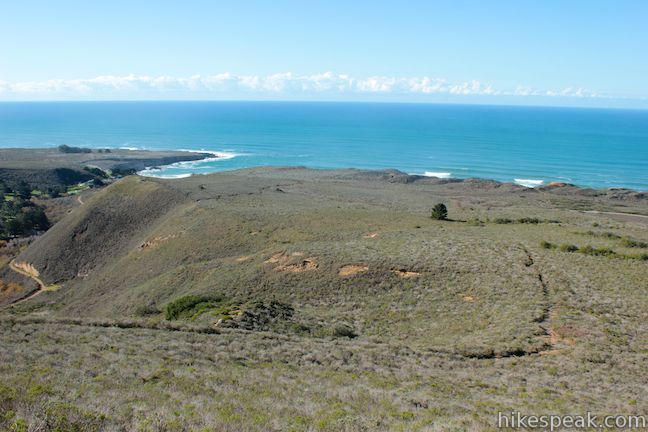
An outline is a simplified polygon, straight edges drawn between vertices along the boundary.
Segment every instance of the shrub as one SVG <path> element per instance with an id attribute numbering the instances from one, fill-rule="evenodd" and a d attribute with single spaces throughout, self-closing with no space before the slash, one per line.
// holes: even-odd
<path id="1" fill-rule="evenodd" d="M 632 254 L 628 254 L 624 255 L 624 258 L 629 259 L 635 259 L 644 261 L 648 261 L 648 253 L 634 253 Z"/>
<path id="2" fill-rule="evenodd" d="M 301 323 L 293 323 L 290 328 L 294 332 L 300 334 L 310 333 L 311 331 L 310 327 L 305 324 Z"/>
<path id="3" fill-rule="evenodd" d="M 86 166 L 82 169 L 96 176 L 103 178 L 107 178 L 109 177 L 107 172 L 97 167 L 94 167 Z"/>
<path id="4" fill-rule="evenodd" d="M 523 224 L 536 224 L 540 223 L 540 220 L 537 218 L 532 218 L 527 217 L 523 218 L 519 218 L 517 221 L 518 223 Z"/>
<path id="5" fill-rule="evenodd" d="M 578 252 L 584 254 L 594 256 L 613 256 L 618 255 L 614 251 L 606 247 L 600 248 L 595 248 L 589 245 L 578 248 Z"/>
<path id="6" fill-rule="evenodd" d="M 617 255 L 615 251 L 609 248 L 605 247 L 601 248 L 596 248 L 594 249 L 594 253 L 595 255 L 606 256 L 613 256 Z"/>
<path id="7" fill-rule="evenodd" d="M 513 221 L 512 219 L 504 218 L 496 218 L 494 221 L 494 223 L 499 224 L 509 224 L 513 223 Z"/>
<path id="8" fill-rule="evenodd" d="M 623 246 L 631 248 L 648 248 L 648 243 L 640 241 L 634 240 L 628 237 L 624 237 L 620 239 Z"/>
<path id="9" fill-rule="evenodd" d="M 333 331 L 333 335 L 337 337 L 343 337 L 354 338 L 358 336 L 355 332 L 353 328 L 345 324 L 339 324 L 334 327 Z"/>
<path id="10" fill-rule="evenodd" d="M 64 188 L 60 186 L 57 186 L 53 187 L 49 187 L 47 191 L 47 195 L 48 194 L 50 198 L 57 198 L 61 196 L 61 194 L 65 192 Z"/>
<path id="11" fill-rule="evenodd" d="M 466 224 L 470 226 L 482 226 L 484 225 L 482 221 L 480 219 L 476 218 L 471 218 L 466 221 Z"/>
<path id="12" fill-rule="evenodd" d="M 589 255 L 593 255 L 594 248 L 592 246 L 588 245 L 584 246 L 579 247 L 578 252 L 584 254 Z"/>
<path id="13" fill-rule="evenodd" d="M 14 194 L 19 197 L 26 199 L 29 199 L 31 196 L 33 188 L 26 182 L 23 180 L 21 180 L 14 191 Z"/>
<path id="14" fill-rule="evenodd" d="M 131 175 L 136 173 L 135 169 L 126 168 L 128 169 L 120 168 L 113 168 L 110 173 L 114 176 L 126 176 Z"/>
<path id="15" fill-rule="evenodd" d="M 209 304 L 215 305 L 223 300 L 223 297 L 218 295 L 189 295 L 177 299 L 166 305 L 165 312 L 165 318 L 168 320 L 175 320 L 183 317 L 187 317 L 193 315 L 193 311 L 201 306 L 203 307 Z"/>
<path id="16" fill-rule="evenodd" d="M 544 249 L 553 249 L 557 247 L 553 244 L 544 240 L 540 242 L 540 247 Z"/>
<path id="17" fill-rule="evenodd" d="M 160 310 L 153 304 L 147 304 L 149 305 L 144 305 L 137 307 L 135 311 L 135 315 L 142 317 L 153 315 L 156 315 L 160 313 Z"/>
<path id="18" fill-rule="evenodd" d="M 563 252 L 576 252 L 578 249 L 578 247 L 574 245 L 570 244 L 562 244 L 559 246 L 559 250 Z"/>
<path id="19" fill-rule="evenodd" d="M 605 238 L 614 239 L 619 239 L 622 237 L 612 232 L 605 232 L 600 235 L 600 236 Z"/>
<path id="20" fill-rule="evenodd" d="M 444 203 L 439 203 L 434 206 L 431 212 L 431 218 L 437 220 L 446 220 L 448 212 L 447 213 L 447 208 Z"/>
<path id="21" fill-rule="evenodd" d="M 64 153 L 90 153 L 93 151 L 92 150 L 88 148 L 84 148 L 76 147 L 65 145 L 60 145 L 58 148 L 59 152 Z"/>

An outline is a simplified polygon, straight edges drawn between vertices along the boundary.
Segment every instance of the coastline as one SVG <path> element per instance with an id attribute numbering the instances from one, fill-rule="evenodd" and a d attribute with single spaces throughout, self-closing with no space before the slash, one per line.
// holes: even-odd
<path id="1" fill-rule="evenodd" d="M 174 150 L 145 150 L 130 148 L 110 149 L 110 153 L 99 153 L 99 149 L 91 149 L 92 153 L 61 153 L 55 148 L 0 148 L 0 180 L 10 183 L 35 178 L 34 184 L 65 183 L 67 179 L 85 181 L 91 179 L 84 170 L 85 167 L 95 167 L 106 171 L 115 170 L 121 172 L 134 173 L 140 176 L 170 180 L 187 178 L 197 175 L 207 175 L 224 171 L 237 171 L 241 168 L 216 170 L 207 172 L 189 172 L 196 164 L 227 160 L 241 155 L 232 152 L 184 149 Z M 438 172 L 426 171 L 421 174 L 404 172 L 398 169 L 377 169 L 351 168 L 358 172 L 373 173 L 378 177 L 388 172 L 392 180 L 407 183 L 413 182 L 464 183 L 476 188 L 488 187 L 550 193 L 560 195 L 578 195 L 590 197 L 610 197 L 621 200 L 638 200 L 647 199 L 648 191 L 622 187 L 596 188 L 559 181 L 545 182 L 540 180 L 520 179 L 510 182 L 478 177 L 456 178 L 448 172 Z M 314 171 L 344 171 L 346 168 L 322 168 L 306 167 Z M 184 172 L 176 174 L 158 174 L 170 168 L 178 168 Z M 242 169 L 272 169 L 272 166 L 242 167 Z"/>
<path id="2" fill-rule="evenodd" d="M 424 174 L 408 173 L 395 168 L 387 169 L 341 168 L 320 168 L 298 165 L 294 165 L 293 168 L 304 168 L 315 171 L 336 171 L 355 170 L 359 172 L 373 172 L 379 175 L 383 173 L 391 173 L 402 181 L 407 182 L 424 182 L 428 179 L 442 183 L 461 183 L 486 184 L 513 187 L 523 191 L 527 190 L 547 192 L 552 191 L 579 191 L 588 196 L 593 196 L 605 194 L 619 195 L 637 194 L 639 199 L 648 197 L 648 191 L 622 187 L 597 188 L 558 181 L 545 182 L 541 180 L 523 179 L 516 179 L 512 183 L 489 178 L 473 177 L 462 178 L 458 177 L 452 177 L 450 173 L 434 172 L 424 172 Z M 146 168 L 147 173 L 138 170 L 137 174 L 142 176 L 169 180 L 187 178 L 194 176 L 204 176 L 222 172 L 232 172 L 249 169 L 272 169 L 284 166 L 268 166 L 262 165 L 242 168 L 218 170 L 207 172 L 196 172 L 177 174 L 169 174 L 155 175 L 154 173 L 175 165 L 181 167 L 187 161 L 181 161 L 171 164 Z M 192 162 L 206 162 L 230 158 L 234 156 L 216 156 L 222 152 L 205 152 L 214 156 Z"/>
<path id="3" fill-rule="evenodd" d="M 474 177 L 536 186 L 541 179 L 544 184 L 556 181 L 594 188 L 621 187 L 648 192 L 648 180 L 643 169 L 648 161 L 646 116 L 624 112 L 522 110 L 504 107 L 392 106 L 387 105 L 265 104 L 230 104 L 224 102 L 194 105 L 158 104 L 92 104 L 84 106 L 9 107 L 0 134 L 0 142 L 7 146 L 35 148 L 55 144 L 84 145 L 147 149 L 199 149 L 238 153 L 234 159 L 201 163 L 190 169 L 165 169 L 153 175 L 201 173 L 255 166 L 302 165 L 317 168 L 355 167 L 365 169 L 395 168 L 410 173 L 462 178 Z M 34 126 L 28 135 L 21 127 L 25 124 Z M 47 123 L 50 118 L 59 118 L 56 127 Z"/>
<path id="4" fill-rule="evenodd" d="M 24 181 L 35 187 L 42 189 L 61 186 L 67 186 L 103 177 L 105 173 L 115 173 L 119 176 L 134 173 L 152 166 L 166 166 L 177 163 L 205 160 L 214 156 L 205 152 L 169 151 L 130 150 L 120 149 L 92 149 L 76 148 L 71 152 L 64 152 L 57 148 L 0 148 L 0 180 L 11 186 Z"/>

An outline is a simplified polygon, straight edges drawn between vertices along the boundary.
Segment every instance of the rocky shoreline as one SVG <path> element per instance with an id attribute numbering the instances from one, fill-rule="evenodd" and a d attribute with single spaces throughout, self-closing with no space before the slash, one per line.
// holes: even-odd
<path id="1" fill-rule="evenodd" d="M 157 151 L 114 149 L 85 149 L 77 148 L 78 152 L 66 152 L 56 148 L 6 148 L 0 150 L 0 180 L 11 186 L 23 181 L 35 187 L 43 189 L 59 186 L 68 186 L 79 183 L 92 180 L 97 177 L 97 172 L 93 173 L 91 169 L 98 169 L 107 172 L 115 172 L 120 175 L 133 173 L 151 166 L 166 165 L 180 162 L 201 160 L 215 157 L 210 153 L 202 153 L 182 151 Z"/>

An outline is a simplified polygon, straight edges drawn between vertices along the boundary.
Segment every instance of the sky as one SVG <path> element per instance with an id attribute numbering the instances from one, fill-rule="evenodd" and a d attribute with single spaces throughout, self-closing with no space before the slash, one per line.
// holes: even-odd
<path id="1" fill-rule="evenodd" d="M 648 108 L 648 0 L 503 0 L 481 1 L 452 0 L 348 1 L 291 0 L 255 1 L 166 0 L 92 1 L 0 0 L 0 100 L 136 100 L 163 99 L 320 100 L 515 104 Z"/>

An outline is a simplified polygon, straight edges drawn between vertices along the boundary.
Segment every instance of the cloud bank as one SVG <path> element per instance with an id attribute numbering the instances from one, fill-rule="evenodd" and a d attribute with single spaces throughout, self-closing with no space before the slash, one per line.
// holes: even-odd
<path id="1" fill-rule="evenodd" d="M 426 77 L 396 77 L 382 76 L 358 77 L 330 72 L 311 75 L 299 75 L 288 72 L 263 76 L 257 75 L 240 75 L 229 73 L 202 76 L 198 75 L 187 77 L 132 75 L 119 76 L 108 75 L 85 79 L 54 79 L 42 81 L 12 82 L 0 81 L 0 99 L 67 97 L 100 98 L 104 97 L 125 96 L 136 98 L 140 96 L 162 98 L 169 96 L 212 98 L 228 96 L 252 97 L 256 96 L 271 97 L 291 97 L 325 95 L 333 96 L 382 94 L 387 95 L 449 95 L 566 97 L 579 98 L 602 98 L 607 97 L 579 87 L 569 87 L 557 90 L 544 90 L 520 86 L 511 90 L 499 89 L 479 81 L 453 82 L 442 78 Z"/>

